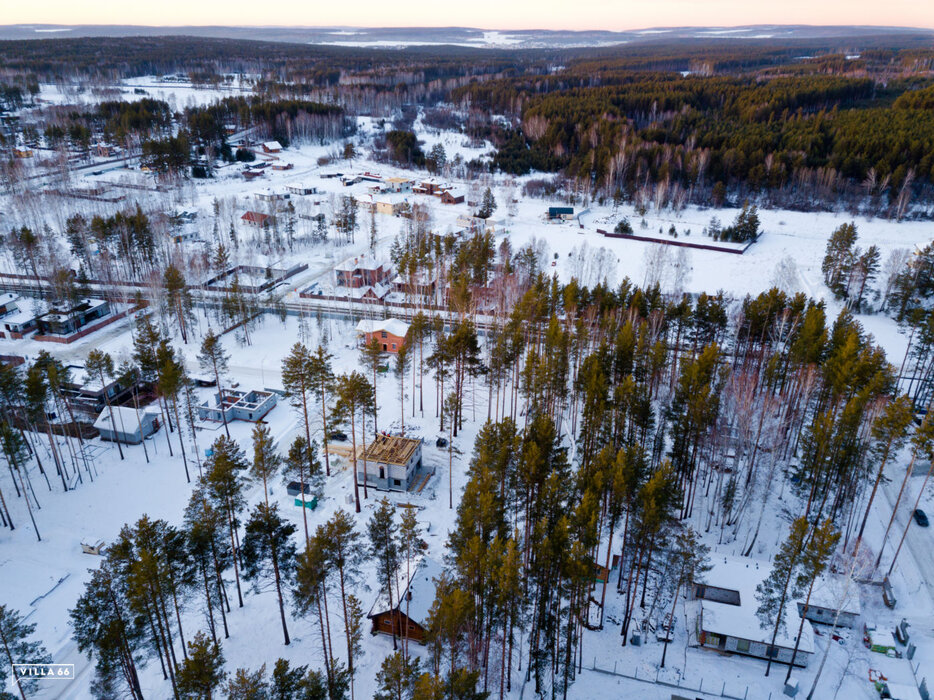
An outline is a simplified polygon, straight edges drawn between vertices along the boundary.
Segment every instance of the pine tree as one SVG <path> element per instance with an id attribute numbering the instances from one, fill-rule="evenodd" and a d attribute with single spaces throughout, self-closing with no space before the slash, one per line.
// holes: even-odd
<path id="1" fill-rule="evenodd" d="M 367 525 L 367 531 L 369 540 L 368 555 L 375 561 L 378 574 L 385 589 L 388 599 L 388 606 L 390 611 L 394 610 L 393 603 L 394 599 L 393 595 L 394 585 L 400 564 L 400 554 L 397 539 L 397 527 L 394 516 L 394 508 L 391 502 L 384 498 L 379 503 Z M 396 634 L 396 623 L 394 618 L 392 628 L 393 649 L 397 649 Z"/>
<path id="2" fill-rule="evenodd" d="M 336 381 L 336 392 L 339 397 L 333 413 L 341 420 L 349 422 L 351 429 L 352 446 L 353 454 L 352 458 L 356 512 L 359 513 L 361 509 L 360 503 L 357 465 L 358 459 L 356 436 L 356 428 L 357 412 L 361 414 L 363 445 L 364 455 L 366 450 L 365 429 L 365 418 L 369 410 L 374 405 L 373 388 L 360 372 L 354 371 L 349 374 L 340 375 Z M 368 499 L 368 475 L 364 472 L 364 497 Z M 364 470 L 367 463 L 364 459 Z"/>
<path id="3" fill-rule="evenodd" d="M 482 219 L 488 219 L 496 208 L 497 204 L 491 188 L 487 187 L 483 194 L 480 208 L 477 213 L 477 216 Z"/>
<path id="4" fill-rule="evenodd" d="M 277 594 L 285 645 L 290 645 L 290 640 L 286 620 L 284 600 L 282 590 L 284 584 L 288 585 L 293 578 L 296 547 L 291 538 L 296 529 L 294 525 L 282 519 L 277 505 L 259 504 L 252 512 L 245 526 L 245 533 L 241 554 L 243 561 L 245 579 L 254 581 L 254 587 L 258 587 L 261 579 L 267 579 L 272 575 Z"/>
<path id="5" fill-rule="evenodd" d="M 328 549 L 323 539 L 323 527 L 319 529 L 315 536 L 307 541 L 305 550 L 298 555 L 292 592 L 297 611 L 304 616 L 313 614 L 317 616 L 326 674 L 329 682 L 333 681 L 332 666 L 330 623 L 326 616 L 328 579 Z"/>
<path id="6" fill-rule="evenodd" d="M 229 536 L 231 550 L 234 554 L 232 561 L 234 569 L 238 595 L 239 607 L 243 607 L 243 602 L 239 574 L 236 539 L 236 533 L 239 515 L 243 510 L 245 503 L 243 494 L 244 480 L 240 472 L 248 467 L 242 452 L 234 441 L 221 436 L 212 444 L 212 454 L 206 462 L 205 484 L 208 493 L 217 508 L 225 514 Z"/>
<path id="7" fill-rule="evenodd" d="M 328 439 L 327 410 L 328 394 L 332 389 L 334 382 L 334 376 L 331 366 L 332 356 L 323 345 L 319 344 L 315 352 L 310 358 L 308 367 L 310 383 L 316 393 L 321 407 L 323 434 L 322 440 L 325 459 L 325 474 L 330 477 L 330 468 L 328 448 Z M 306 436 L 310 441 L 310 437 Z"/>
<path id="8" fill-rule="evenodd" d="M 295 343 L 287 356 L 283 359 L 282 368 L 282 375 L 283 387 L 293 407 L 301 412 L 305 435 L 306 445 L 311 443 L 311 429 L 309 415 L 309 396 L 315 389 L 312 373 L 312 358 L 307 348 L 302 343 Z"/>
<path id="9" fill-rule="evenodd" d="M 361 347 L 362 365 L 372 373 L 372 388 L 373 402 L 372 406 L 374 422 L 374 434 L 378 433 L 377 414 L 378 395 L 377 394 L 377 377 L 382 365 L 383 357 L 383 353 L 382 346 L 377 337 L 373 336 L 370 341 Z"/>
<path id="10" fill-rule="evenodd" d="M 269 686 L 265 678 L 266 667 L 264 663 L 260 668 L 251 673 L 248 669 L 240 668 L 236 670 L 233 677 L 227 683 L 225 687 L 226 696 L 228 700 L 269 700 Z"/>
<path id="11" fill-rule="evenodd" d="M 188 657 L 181 666 L 178 673 L 178 692 L 181 697 L 203 700 L 212 700 L 216 691 L 222 684 L 227 674 L 224 668 L 225 659 L 220 645 L 199 631 L 188 645 Z"/>
<path id="12" fill-rule="evenodd" d="M 188 328 L 193 316 L 192 309 L 192 299 L 183 274 L 175 265 L 169 264 L 163 274 L 163 290 L 165 294 L 165 302 L 168 307 L 170 315 L 176 323 L 184 343 L 187 344 Z"/>
<path id="13" fill-rule="evenodd" d="M 218 639 L 214 613 L 215 605 L 219 611 L 224 629 L 224 637 L 229 638 L 225 607 L 229 608 L 222 572 L 230 566 L 230 551 L 225 538 L 226 521 L 222 512 L 214 507 L 209 500 L 202 479 L 192 494 L 185 511 L 185 534 L 191 557 L 201 573 L 208 619 L 213 638 Z"/>
<path id="14" fill-rule="evenodd" d="M 662 658 L 660 666 L 664 669 L 668 643 L 672 635 L 675 611 L 679 595 L 683 587 L 703 582 L 705 574 L 710 570 L 711 566 L 709 562 L 709 547 L 704 544 L 693 529 L 689 527 L 676 537 L 673 550 L 673 558 L 670 581 L 675 586 L 672 598 L 672 606 L 667 621 L 667 628 L 664 641 Z"/>
<path id="15" fill-rule="evenodd" d="M 183 358 L 180 354 L 176 354 L 168 344 L 164 342 L 158 351 L 159 364 L 158 375 L 158 387 L 167 404 L 171 398 L 171 405 L 175 418 L 175 424 L 178 431 L 178 439 L 186 475 L 186 480 L 189 484 L 191 480 L 188 467 L 186 451 L 184 446 L 182 424 L 178 409 L 179 397 L 188 381 Z"/>
<path id="16" fill-rule="evenodd" d="M 19 477 L 19 488 L 25 501 L 30 519 L 37 537 L 37 542 L 42 540 L 35 519 L 30 498 L 39 506 L 25 466 L 30 456 L 25 442 L 20 433 L 15 432 L 10 424 L 4 421 L 0 425 L 0 446 L 10 469 L 16 487 L 16 477 Z M 9 520 L 8 512 L 0 492 L 0 500 L 3 504 L 3 510 Z M 26 473 L 27 478 L 23 479 Z"/>
<path id="17" fill-rule="evenodd" d="M 406 581 L 412 581 L 412 571 L 413 557 L 424 553 L 427 549 L 427 544 L 422 537 L 421 530 L 417 517 L 416 509 L 410 507 L 403 510 L 398 535 L 398 545 L 406 560 Z M 408 648 L 409 636 L 406 632 L 403 641 L 403 654 L 408 657 Z M 406 598 L 406 617 L 408 618 L 410 600 Z"/>
<path id="18" fill-rule="evenodd" d="M 288 661 L 280 658 L 276 661 L 271 679 L 269 696 L 270 700 L 345 700 L 348 690 L 346 672 L 342 670 L 337 679 L 328 683 L 317 670 L 308 670 L 308 666 L 304 665 L 291 668 Z"/>
<path id="19" fill-rule="evenodd" d="M 907 396 L 902 395 L 887 403 L 881 414 L 874 422 L 872 427 L 873 447 L 873 452 L 878 460 L 879 465 L 857 536 L 855 548 L 859 547 L 878 488 L 883 478 L 884 470 L 892 453 L 897 454 L 903 446 L 913 419 L 913 410 L 910 401 Z"/>
<path id="20" fill-rule="evenodd" d="M 416 657 L 405 657 L 399 651 L 385 657 L 376 678 L 377 690 L 374 696 L 374 700 L 412 700 L 417 680 L 420 674 L 420 659 Z"/>
<path id="21" fill-rule="evenodd" d="M 300 499 L 302 504 L 304 529 L 306 544 L 310 536 L 308 525 L 306 502 L 306 488 L 310 488 L 310 493 L 313 498 L 321 498 L 322 484 L 322 470 L 318 454 L 318 445 L 314 440 L 309 447 L 304 437 L 299 435 L 294 440 L 285 459 L 284 475 L 287 481 L 296 480 L 300 486 Z"/>
<path id="22" fill-rule="evenodd" d="M 110 394 L 107 380 L 114 376 L 114 364 L 110 355 L 97 349 L 91 349 L 88 354 L 85 364 L 85 370 L 89 376 L 100 382 L 103 392 L 115 441 L 117 443 L 120 459 L 124 459 L 121 445 L 120 434 L 117 430 L 114 418 L 113 410 L 110 400 Z"/>
<path id="23" fill-rule="evenodd" d="M 855 247 L 858 236 L 855 223 L 843 224 L 834 231 L 829 238 L 821 268 L 826 284 L 838 299 L 845 297 L 850 275 L 856 260 L 857 254 Z"/>
<path id="24" fill-rule="evenodd" d="M 92 571 L 83 593 L 69 613 L 72 621 L 74 639 L 79 651 L 94 655 L 96 659 L 96 677 L 104 684 L 113 686 L 118 676 L 134 700 L 143 700 L 135 659 L 143 644 L 144 634 L 142 618 L 131 614 L 123 589 L 115 579 L 113 566 L 106 560 L 98 569 Z"/>
<path id="25" fill-rule="evenodd" d="M 352 594 L 348 594 L 346 601 L 347 619 L 346 617 L 348 644 L 348 670 L 351 694 L 351 700 L 354 700 L 354 683 L 356 675 L 356 668 L 351 661 L 358 658 L 363 654 L 362 646 L 364 611 L 361 601 Z"/>
<path id="26" fill-rule="evenodd" d="M 359 620 L 355 621 L 353 615 L 354 611 L 351 602 L 352 596 L 347 589 L 358 580 L 363 553 L 359 538 L 350 515 L 342 509 L 338 509 L 328 522 L 320 530 L 322 540 L 325 544 L 325 549 L 329 567 L 337 571 L 340 590 L 347 645 L 348 662 L 347 669 L 351 679 L 351 688 L 353 688 L 354 666 L 355 651 L 358 647 L 359 641 L 354 635 L 359 626 Z"/>
<path id="27" fill-rule="evenodd" d="M 778 633 L 784 624 L 785 609 L 789 599 L 800 597 L 799 572 L 805 552 L 810 527 L 806 517 L 802 516 L 793 521 L 788 538 L 783 542 L 778 553 L 774 557 L 772 570 L 767 578 L 756 587 L 756 598 L 759 603 L 757 615 L 763 628 L 772 627 L 772 636 L 767 652 L 769 659 L 765 675 L 769 674 L 776 649 L 775 643 Z"/>
<path id="28" fill-rule="evenodd" d="M 28 639 L 33 635 L 36 625 L 24 623 L 20 614 L 16 611 L 0 604 L 0 651 L 5 662 L 0 665 L 0 687 L 6 686 L 9 673 L 14 672 L 13 665 L 28 663 L 50 663 L 52 659 L 40 642 Z M 26 700 L 26 692 L 33 693 L 38 685 L 37 679 L 24 679 L 14 673 L 13 680 L 23 700 Z"/>
<path id="29" fill-rule="evenodd" d="M 405 429 L 404 425 L 405 413 L 405 376 L 410 364 L 409 351 L 410 353 L 408 340 L 398 349 L 395 357 L 394 372 L 399 382 L 400 412 L 401 430 L 404 435 Z"/>
<path id="30" fill-rule="evenodd" d="M 227 374 L 229 365 L 229 354 L 223 346 L 220 337 L 214 334 L 210 328 L 203 339 L 199 354 L 197 359 L 202 370 L 213 375 L 219 397 L 223 398 L 224 394 L 222 383 L 222 378 Z M 230 435 L 225 412 L 221 412 L 226 435 L 229 439 Z"/>
<path id="31" fill-rule="evenodd" d="M 270 479 L 276 476 L 282 464 L 282 460 L 275 447 L 268 426 L 263 423 L 257 423 L 252 433 L 254 453 L 250 474 L 254 479 L 262 481 L 264 490 L 264 499 L 267 506 L 270 504 L 268 498 L 269 492 L 268 483 Z"/>
<path id="32" fill-rule="evenodd" d="M 795 644 L 785 680 L 786 684 L 790 678 L 796 658 L 815 583 L 825 570 L 828 562 L 840 538 L 840 534 L 835 528 L 832 520 L 828 518 L 815 527 L 806 547 L 803 557 L 800 572 L 796 581 L 796 588 L 807 591 L 800 617 L 799 627 L 795 636 Z"/>

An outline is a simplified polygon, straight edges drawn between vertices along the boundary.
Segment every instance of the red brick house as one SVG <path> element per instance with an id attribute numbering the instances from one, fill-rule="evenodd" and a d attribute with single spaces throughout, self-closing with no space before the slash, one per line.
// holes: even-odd
<path id="1" fill-rule="evenodd" d="M 368 345 L 375 337 L 380 343 L 384 352 L 397 353 L 405 342 L 409 328 L 409 324 L 399 319 L 387 319 L 382 321 L 364 320 L 360 321 L 356 328 L 358 335 L 362 337 L 363 343 Z"/>
<path id="2" fill-rule="evenodd" d="M 344 287 L 357 288 L 382 284 L 391 277 L 391 266 L 386 262 L 377 260 L 361 255 L 343 261 L 335 267 L 335 285 Z"/>

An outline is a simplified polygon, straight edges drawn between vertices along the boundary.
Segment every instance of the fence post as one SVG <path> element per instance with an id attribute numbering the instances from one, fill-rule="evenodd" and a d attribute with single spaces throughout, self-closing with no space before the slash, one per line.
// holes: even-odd
<path id="1" fill-rule="evenodd" d="M 698 690 L 699 692 L 702 691 L 703 685 L 703 678 L 701 678 L 700 683 L 699 689 Z"/>
<path id="2" fill-rule="evenodd" d="M 724 680 L 723 685 L 721 692 L 721 697 L 724 697 L 725 695 L 725 682 Z"/>
<path id="3" fill-rule="evenodd" d="M 744 700 L 746 700 L 747 699 L 749 687 L 747 685 L 744 695 Z"/>
<path id="4" fill-rule="evenodd" d="M 614 665 L 613 670 L 614 674 L 616 674 L 617 666 L 617 662 L 618 661 L 614 660 Z"/>

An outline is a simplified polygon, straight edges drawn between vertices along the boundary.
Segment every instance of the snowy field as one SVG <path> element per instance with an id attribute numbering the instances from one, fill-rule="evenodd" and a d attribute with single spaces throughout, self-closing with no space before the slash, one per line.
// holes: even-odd
<path id="1" fill-rule="evenodd" d="M 678 248 L 653 243 L 604 238 L 596 229 L 611 230 L 622 217 L 628 217 L 637 234 L 665 238 L 673 225 L 681 242 L 712 243 L 701 232 L 714 216 L 728 226 L 739 210 L 689 208 L 681 212 L 649 210 L 643 218 L 629 206 L 591 205 L 579 222 L 545 223 L 545 209 L 565 203 L 522 197 L 523 178 L 496 178 L 489 181 L 499 205 L 492 218 L 503 222 L 496 244 L 508 239 L 514 252 L 531 244 L 546 271 L 591 285 L 604 281 L 617 285 L 625 276 L 640 285 L 657 281 L 667 293 L 723 292 L 736 301 L 774 286 L 826 300 L 831 319 L 840 308 L 822 282 L 821 261 L 830 232 L 852 218 L 843 214 L 760 210 L 763 234 L 743 255 Z M 174 434 L 170 457 L 164 428 L 147 441 L 149 464 L 141 446 L 126 447 L 126 460 L 120 461 L 115 446 L 95 439 L 86 448 L 95 473 L 71 493 L 48 492 L 38 472 L 31 474 L 42 509 L 35 514 L 42 541 L 38 544 L 21 499 L 9 504 L 18 529 L 0 531 L 0 601 L 22 611 L 57 662 L 77 664 L 78 680 L 41 697 L 86 698 L 92 670 L 71 642 L 67 613 L 99 560 L 81 553 L 80 541 L 113 540 L 123 523 L 134 523 L 143 513 L 179 524 L 191 491 Z M 269 172 L 257 181 L 245 182 L 237 165 L 219 169 L 214 180 L 188 183 L 171 193 L 133 192 L 141 201 L 197 211 L 199 237 L 211 241 L 212 204 L 218 199 L 234 222 L 245 210 L 267 210 L 254 194 L 268 187 L 278 190 L 291 183 L 312 183 L 321 193 L 291 199 L 330 214 L 342 194 L 368 199 L 366 182 L 347 187 L 321 173 L 363 173 L 419 178 L 427 175 L 360 159 L 318 166 L 318 159 L 339 150 L 333 145 L 288 148 L 277 156 L 295 169 Z M 295 341 L 313 347 L 326 339 L 338 374 L 361 368 L 351 319 L 309 317 L 280 320 L 268 314 L 245 346 L 228 334 L 222 341 L 231 355 L 230 376 L 244 389 L 281 388 L 280 363 Z M 274 590 L 245 591 L 245 608 L 230 613 L 231 638 L 223 642 L 229 670 L 272 663 L 280 656 L 298 664 L 322 665 L 315 620 L 289 619 L 293 643 L 283 647 Z M 613 667 L 654 681 L 662 646 L 652 638 L 644 647 L 620 646 L 619 625 L 609 623 L 603 631 L 584 632 L 582 672 L 568 696 L 576 698 L 670 698 L 673 688 L 613 674 Z M 686 648 L 686 619 L 681 615 L 661 680 L 683 683 L 693 697 L 780 698 L 784 666 L 763 679 L 765 662 Z M 426 373 L 424 410 L 413 417 L 411 379 L 406 383 L 405 430 L 425 439 L 424 460 L 438 471 L 420 496 L 390 496 L 390 500 L 416 502 L 433 558 L 441 559 L 455 513 L 448 508 L 448 454 L 433 445 L 439 434 L 433 380 Z M 890 612 L 873 589 L 861 591 L 864 616 L 884 628 L 909 615 L 929 648 L 934 644 L 934 611 L 929 584 L 933 581 L 930 532 L 914 528 L 893 580 L 900 607 Z M 818 651 L 833 643 L 818 698 L 874 698 L 866 679 L 869 669 L 883 666 L 890 677 L 912 679 L 908 661 L 886 659 L 863 648 L 858 632 L 847 632 L 841 644 L 819 636 Z M 355 245 L 299 246 L 292 254 L 269 256 L 259 251 L 258 234 L 240 229 L 248 244 L 233 252 L 237 263 L 310 266 L 307 272 L 289 281 L 292 289 L 327 280 L 336 261 L 367 251 L 369 216 L 360 214 L 361 226 Z M 28 341 L 0 340 L 0 353 L 33 356 L 44 348 L 69 364 L 81 364 L 91 348 L 106 350 L 118 362 L 130 353 L 132 320 L 125 320 L 65 347 Z M 856 219 L 860 246 L 878 245 L 883 265 L 892 252 L 927 244 L 934 232 L 930 223 Z M 457 503 L 474 440 L 486 414 L 487 389 L 479 383 L 468 391 L 465 431 L 455 440 L 458 451 L 450 477 Z M 123 99 L 135 99 L 134 86 L 180 109 L 235 93 L 140 81 L 123 86 Z M 310 528 L 322 523 L 340 507 L 351 511 L 352 476 L 345 461 L 332 457 L 333 476 L 327 481 L 324 499 L 309 517 Z M 357 676 L 356 697 L 372 698 L 378 666 L 391 648 L 391 640 L 366 634 Z M 882 314 L 858 317 L 898 366 L 908 342 L 893 322 Z M 390 373 L 380 376 L 378 386 L 380 429 L 402 423 L 398 381 Z M 410 201 L 430 204 L 433 229 L 442 233 L 459 230 L 458 218 L 472 213 L 467 204 L 444 206 L 435 198 L 409 194 Z M 284 400 L 265 418 L 282 452 L 298 433 L 299 417 Z M 460 134 L 429 132 L 420 126 L 425 151 L 437 142 L 467 160 L 484 156 L 488 148 L 469 148 Z M 889 484 L 875 503 L 866 536 L 870 549 L 880 540 L 894 497 Z M 151 177 L 136 170 L 79 176 L 86 183 L 153 185 Z M 169 687 L 155 660 L 142 671 L 146 697 L 167 697 Z M 405 222 L 400 219 L 378 215 L 378 251 L 384 255 Z M 785 535 L 776 504 L 768 537 L 760 539 L 756 555 L 767 559 Z M 54 228 L 61 224 L 45 211 L 10 208 L 9 218 L 31 225 L 43 217 Z M 302 532 L 301 514 L 277 481 L 272 496 Z M 192 603 L 184 613 L 186 637 L 204 625 L 204 611 Z M 196 437 L 200 453 L 223 431 L 219 424 L 200 424 Z M 249 454 L 251 423 L 232 423 L 231 434 Z M 55 103 L 82 99 L 43 85 L 42 98 Z M 87 213 L 123 207 L 75 201 L 68 205 Z M 200 339 L 183 346 L 177 339 L 192 372 Z M 364 583 L 356 592 L 367 611 L 377 591 Z M 610 587 L 607 619 L 616 619 L 622 603 Z M 372 492 L 357 520 L 362 528 L 372 512 L 377 497 Z M 250 506 L 262 500 L 262 486 L 253 484 L 247 494 Z M 806 690 L 816 665 L 794 673 Z M 516 676 L 512 697 L 532 695 Z M 363 140 L 376 128 L 371 120 L 361 120 Z M 735 545 L 715 548 L 713 554 L 736 555 Z M 20 272 L 10 257 L 1 258 L 5 271 Z M 182 250 L 195 254 L 204 244 L 187 242 Z M 198 336 L 210 323 L 199 315 Z M 928 514 L 934 516 L 934 499 L 925 499 Z M 362 581 L 374 582 L 375 572 L 368 568 Z M 910 478 L 912 499 L 921 479 Z M 477 192 L 473 183 L 448 181 Z M 189 453 L 192 478 L 199 469 Z M 893 478 L 908 462 L 903 454 Z M 921 659 L 931 670 L 934 659 Z"/>

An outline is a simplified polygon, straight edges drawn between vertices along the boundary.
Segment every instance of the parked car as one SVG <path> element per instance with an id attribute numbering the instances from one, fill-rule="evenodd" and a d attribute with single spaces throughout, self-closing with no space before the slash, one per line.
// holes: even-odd
<path id="1" fill-rule="evenodd" d="M 347 436 L 345 432 L 339 431 L 332 431 L 328 436 L 329 440 L 336 441 L 347 441 Z"/>
<path id="2" fill-rule="evenodd" d="M 920 509 L 915 509 L 913 512 L 913 517 L 917 524 L 921 527 L 929 527 L 929 522 L 928 517 L 924 511 Z"/>

